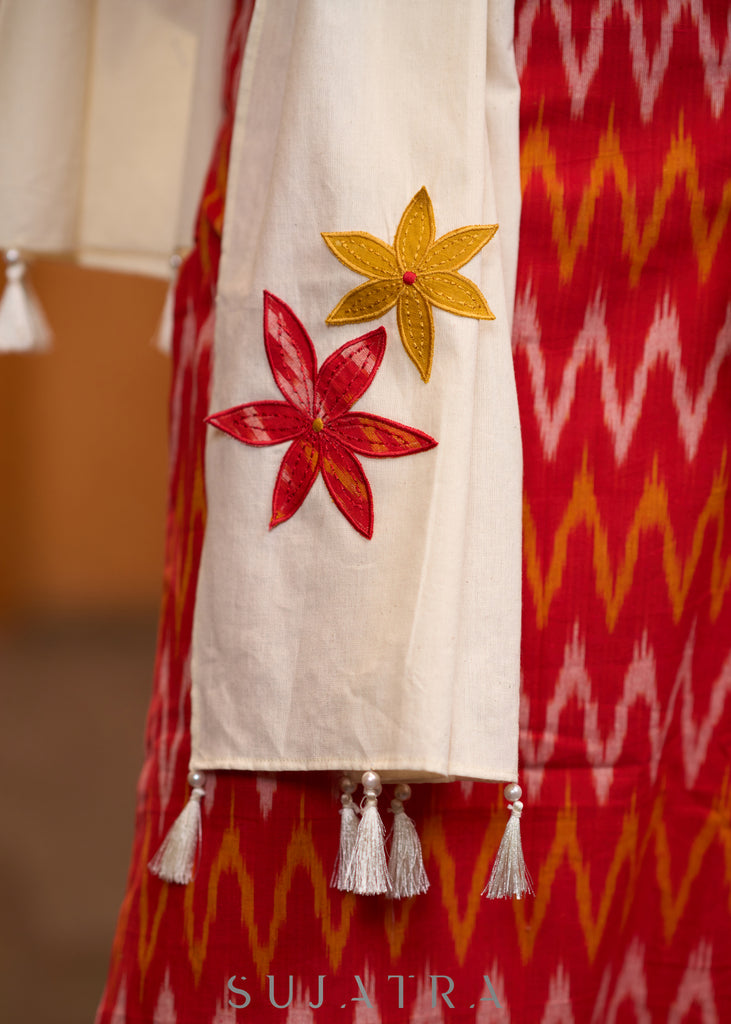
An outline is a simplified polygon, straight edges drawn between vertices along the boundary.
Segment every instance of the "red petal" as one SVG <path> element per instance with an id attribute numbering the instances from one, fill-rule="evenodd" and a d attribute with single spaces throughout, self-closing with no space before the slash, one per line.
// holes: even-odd
<path id="1" fill-rule="evenodd" d="M 339 440 L 355 452 L 371 457 L 395 457 L 408 455 L 428 450 L 436 446 L 438 442 L 430 436 L 400 423 L 378 416 L 359 413 L 345 413 L 329 428 Z"/>
<path id="2" fill-rule="evenodd" d="M 371 490 L 362 466 L 356 457 L 346 448 L 329 437 L 324 437 L 322 444 L 322 472 L 324 481 L 333 500 L 342 513 L 360 534 L 370 539 L 373 531 L 373 507 Z"/>
<path id="3" fill-rule="evenodd" d="M 387 332 L 381 327 L 343 345 L 324 362 L 317 377 L 317 415 L 327 422 L 347 411 L 366 391 L 379 367 L 385 351 Z"/>
<path id="4" fill-rule="evenodd" d="M 298 410 L 284 402 L 263 401 L 245 404 L 214 414 L 206 418 L 207 422 L 240 441 L 252 446 L 263 446 L 280 443 L 298 437 L 309 424 L 309 418 L 305 418 Z"/>
<path id="5" fill-rule="evenodd" d="M 308 416 L 313 416 L 315 381 L 317 366 L 316 354 L 309 335 L 300 321 L 291 309 L 277 297 L 264 291 L 264 339 L 269 362 L 277 385 L 285 399 Z"/>
<path id="6" fill-rule="evenodd" d="M 294 441 L 285 454 L 280 467 L 274 490 L 272 504 L 272 517 L 269 525 L 270 529 L 289 519 L 301 506 L 318 475 L 320 454 L 318 447 L 307 436 Z"/>

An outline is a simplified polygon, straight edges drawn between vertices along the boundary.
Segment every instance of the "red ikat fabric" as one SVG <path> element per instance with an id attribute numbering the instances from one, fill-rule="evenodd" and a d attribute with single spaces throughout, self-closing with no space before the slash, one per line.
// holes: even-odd
<path id="1" fill-rule="evenodd" d="M 522 0 L 516 9 L 515 44 L 522 89 L 521 131 L 523 204 L 514 345 L 525 460 L 523 674 L 520 752 L 524 793 L 523 844 L 538 892 L 534 900 L 488 903 L 480 896 L 507 817 L 498 787 L 468 783 L 415 787 L 410 809 L 421 833 L 431 891 L 403 903 L 342 894 L 327 887 L 338 842 L 337 782 L 325 774 L 217 774 L 204 799 L 202 851 L 196 879 L 187 887 L 168 886 L 147 872 L 146 863 L 185 800 L 189 737 L 189 651 L 194 594 L 205 516 L 202 464 L 217 272 L 233 99 L 252 3 L 237 3 L 228 52 L 226 114 L 202 201 L 196 250 L 183 266 L 178 289 L 170 414 L 171 454 L 165 593 L 131 868 L 97 1024 L 233 1024 L 237 1022 L 520 1022 L 560 1024 L 720 1022 L 731 1019 L 731 789 L 728 763 L 731 696 L 731 557 L 728 448 L 731 437 L 731 109 L 731 25 L 727 6 L 703 0 Z"/>

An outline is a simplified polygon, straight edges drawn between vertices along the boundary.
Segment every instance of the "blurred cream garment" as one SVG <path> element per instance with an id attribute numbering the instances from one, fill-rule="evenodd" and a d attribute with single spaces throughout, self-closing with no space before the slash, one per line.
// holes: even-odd
<path id="1" fill-rule="evenodd" d="M 513 51 L 513 7 L 504 0 L 336 3 L 331 0 L 258 0 L 242 70 L 233 144 L 219 286 L 211 412 L 253 402 L 283 402 L 264 346 L 264 291 L 289 307 L 312 338 L 318 366 L 350 340 L 384 326 L 388 338 L 382 363 L 353 409 L 393 420 L 436 438 L 437 447 L 402 458 L 362 458 L 373 496 L 373 538 L 362 536 L 335 505 L 320 474 L 293 516 L 270 531 L 273 492 L 288 443 L 246 444 L 210 426 L 206 454 L 207 525 L 194 619 L 192 769 L 302 770 L 327 769 L 377 770 L 384 778 L 515 780 L 517 772 L 520 625 L 522 455 L 510 343 L 519 218 L 518 86 Z M 337 260 L 321 232 L 363 232 L 391 246 L 403 212 L 424 187 L 432 199 L 436 238 L 466 226 L 500 224 L 494 238 L 459 272 L 479 287 L 496 319 L 475 319 L 434 308 L 435 338 L 432 375 L 426 384 L 402 345 L 395 308 L 370 321 L 329 326 L 325 319 L 345 294 L 367 280 Z"/>
<path id="2" fill-rule="evenodd" d="M 167 277 L 172 250 L 192 245 L 193 220 L 220 113 L 221 63 L 232 0 L 2 0 L 0 7 L 0 248 L 14 247 L 29 253 L 70 255 L 86 265 Z"/>

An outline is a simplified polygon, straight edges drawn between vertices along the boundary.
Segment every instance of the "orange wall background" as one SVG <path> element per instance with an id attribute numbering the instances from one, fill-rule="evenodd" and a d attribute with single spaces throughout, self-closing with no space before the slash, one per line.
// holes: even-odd
<path id="1" fill-rule="evenodd" d="M 9 618 L 31 614 L 123 614 L 154 610 L 160 598 L 167 462 L 166 429 L 169 359 L 151 344 L 164 300 L 165 284 L 161 281 L 83 269 L 70 264 L 37 260 L 29 275 L 55 333 L 55 344 L 48 354 L 0 355 L 0 617 Z"/>
<path id="2" fill-rule="evenodd" d="M 0 684 L 4 709 L 0 721 L 0 769 L 14 781 L 7 794 L 7 826 L 0 837 L 0 904 L 0 945 L 7 960 L 0 990 L 0 1019 L 66 1024 L 92 1020 L 103 986 L 117 912 L 122 898 L 134 823 L 135 782 L 143 761 L 144 722 L 153 672 L 156 624 L 161 587 L 167 466 L 166 435 L 169 359 L 150 344 L 164 302 L 164 282 L 90 271 L 67 264 L 38 261 L 30 275 L 56 336 L 52 351 L 35 355 L 0 355 Z"/>

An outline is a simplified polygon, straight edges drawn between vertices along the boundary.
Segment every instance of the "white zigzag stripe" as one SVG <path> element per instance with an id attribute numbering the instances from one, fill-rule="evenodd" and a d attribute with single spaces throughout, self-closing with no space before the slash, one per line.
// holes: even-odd
<path id="1" fill-rule="evenodd" d="M 616 1024 L 619 1010 L 626 1000 L 631 1001 L 633 1012 L 633 1020 L 638 1024 L 652 1024 L 652 1019 L 647 1004 L 647 986 L 645 976 L 645 949 L 639 939 L 634 938 L 627 949 L 621 970 L 612 989 L 611 999 L 609 998 L 611 974 L 611 968 L 607 967 L 603 975 L 599 992 L 590 1024 Z M 620 1020 L 627 1019 L 623 1015 Z"/>
<path id="2" fill-rule="evenodd" d="M 681 1024 L 694 1004 L 700 1008 L 703 1024 L 719 1024 L 711 972 L 712 950 L 711 944 L 702 940 L 691 954 L 675 1000 L 670 1008 L 667 1020 L 669 1024 Z"/>
<path id="3" fill-rule="evenodd" d="M 315 1024 L 316 1020 L 315 1012 L 309 1004 L 316 997 L 311 997 L 309 988 L 305 988 L 304 994 L 302 980 L 298 978 L 295 999 L 289 1007 L 285 1024 Z M 212 1024 L 216 1024 L 215 1020 Z"/>
<path id="4" fill-rule="evenodd" d="M 562 964 L 559 964 L 556 971 L 550 979 L 548 997 L 541 1020 L 541 1024 L 576 1024 L 571 1005 L 570 977 Z"/>
<path id="5" fill-rule="evenodd" d="M 175 1004 L 175 1000 L 173 991 L 170 980 L 170 968 L 167 966 L 163 985 L 160 990 L 154 1012 L 153 1020 L 153 1024 L 175 1024 L 178 1020 Z"/>
<path id="6" fill-rule="evenodd" d="M 546 388 L 546 363 L 540 346 L 541 334 L 536 302 L 528 287 L 516 303 L 513 338 L 514 351 L 523 350 L 529 367 L 535 412 L 546 460 L 554 460 L 561 436 L 570 417 L 579 371 L 591 356 L 601 369 L 601 395 L 605 423 L 614 439 L 614 452 L 618 465 L 625 459 L 641 415 L 649 374 L 656 364 L 664 361 L 672 374 L 672 396 L 678 415 L 678 429 L 690 462 L 695 458 L 706 420 L 708 408 L 715 391 L 719 370 L 725 358 L 731 354 L 731 303 L 727 308 L 725 321 L 717 336 L 714 351 L 706 367 L 702 385 L 696 396 L 691 395 L 682 361 L 677 311 L 671 307 L 667 296 L 656 312 L 646 338 L 642 360 L 635 372 L 631 395 L 624 405 L 620 403 L 615 366 L 611 363 L 609 339 L 605 316 L 606 307 L 599 293 L 587 307 L 583 325 L 575 340 L 571 356 L 564 367 L 560 390 L 555 402 L 551 405 Z"/>
<path id="7" fill-rule="evenodd" d="M 109 1024 L 126 1024 L 127 1018 L 126 1006 L 127 998 L 127 978 L 124 974 L 120 982 L 115 1003 L 110 1019 Z"/>
<path id="8" fill-rule="evenodd" d="M 615 708 L 613 727 L 606 739 L 602 739 L 598 719 L 599 700 L 592 697 L 592 682 L 586 667 L 585 644 L 581 641 L 577 622 L 571 641 L 566 645 L 564 658 L 553 696 L 547 704 L 545 725 L 539 738 L 535 742 L 531 739 L 529 698 L 523 692 L 520 711 L 520 743 L 524 776 L 530 800 L 539 796 L 546 767 L 554 752 L 561 713 L 573 698 L 577 699 L 584 715 L 584 738 L 587 760 L 592 766 L 593 781 L 599 804 L 606 803 L 613 779 L 614 767 L 621 754 L 628 730 L 630 708 L 641 701 L 649 707 L 650 774 L 652 781 L 656 780 L 662 753 L 673 717 L 678 694 L 682 687 L 681 738 L 686 787 L 692 788 L 705 761 L 712 735 L 722 716 L 726 698 L 731 692 L 731 651 L 727 657 L 718 677 L 712 685 L 708 712 L 698 726 L 695 722 L 692 668 L 696 630 L 695 622 L 691 629 L 663 719 L 658 693 L 655 657 L 645 633 L 634 650 L 632 661 L 625 675 L 623 693 Z"/>
<path id="9" fill-rule="evenodd" d="M 488 991 L 480 997 L 480 1001 L 477 1005 L 477 1010 L 474 1020 L 474 1024 L 509 1024 L 511 1017 L 510 1005 L 506 995 L 506 988 L 504 975 L 499 965 L 497 958 L 493 957 L 487 974 L 500 1006 L 496 1005 Z"/>
<path id="10" fill-rule="evenodd" d="M 645 946 L 635 937 L 627 948 L 619 975 L 611 990 L 610 1000 L 611 967 L 605 969 L 590 1024 L 615 1024 L 619 1020 L 629 1019 L 626 1015 L 625 1001 L 630 1001 L 633 1011 L 632 1020 L 640 1024 L 651 1024 L 653 1018 L 648 1006 L 645 970 Z M 695 950 L 690 953 L 689 960 L 667 1017 L 668 1024 L 680 1024 L 694 1004 L 700 1008 L 703 1024 L 718 1024 L 719 1020 L 711 971 L 712 947 L 706 940 L 701 940 Z"/>
<path id="11" fill-rule="evenodd" d="M 183 677 L 178 698 L 177 709 L 173 709 L 170 697 L 170 662 L 171 658 L 170 637 L 168 628 L 159 659 L 159 689 L 162 705 L 159 713 L 162 722 L 161 733 L 164 737 L 168 736 L 172 717 L 176 716 L 174 733 L 170 744 L 161 743 L 158 752 L 158 787 L 160 800 L 159 821 L 159 829 L 163 826 L 166 810 L 170 801 L 174 784 L 178 755 L 185 733 L 185 698 L 190 689 L 190 654 L 186 659 L 183 669 Z M 212 795 L 211 782 L 215 785 L 215 775 L 212 775 L 206 788 L 206 808 L 210 810 L 209 801 Z"/>
<path id="12" fill-rule="evenodd" d="M 731 11 L 728 16 L 726 41 L 721 57 L 712 36 L 710 19 L 706 13 L 703 0 L 669 0 L 662 18 L 659 43 L 652 57 L 648 55 L 643 13 L 633 0 L 601 0 L 592 11 L 588 44 L 582 59 L 578 56 L 572 33 L 572 5 L 566 0 L 551 0 L 550 6 L 558 31 L 563 62 L 572 102 L 572 117 L 582 116 L 588 90 L 597 71 L 604 51 L 605 25 L 618 5 L 630 25 L 630 45 L 633 75 L 640 94 L 640 113 L 643 121 L 649 121 L 667 70 L 676 27 L 685 9 L 689 10 L 698 34 L 698 46 L 704 69 L 705 85 L 714 118 L 721 116 L 731 73 Z M 541 6 L 541 0 L 528 0 L 519 14 L 515 46 L 516 62 L 519 75 L 525 70 L 535 20 Z"/>
<path id="13" fill-rule="evenodd" d="M 217 1002 L 213 1017 L 210 1024 L 237 1024 L 237 1009 L 231 1005 L 232 999 L 227 999 L 228 991 Z"/>

